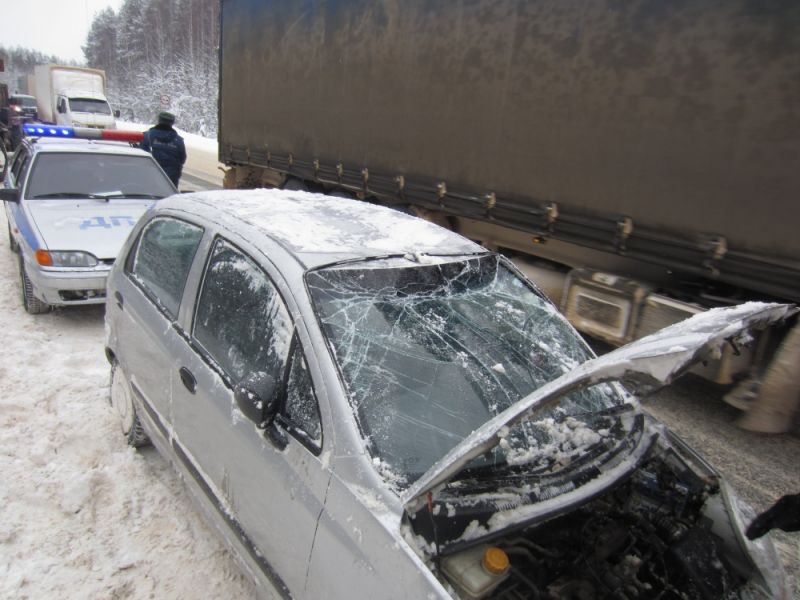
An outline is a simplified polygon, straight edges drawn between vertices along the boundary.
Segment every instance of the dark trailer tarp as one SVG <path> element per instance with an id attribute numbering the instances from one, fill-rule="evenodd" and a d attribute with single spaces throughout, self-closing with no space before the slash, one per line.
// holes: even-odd
<path id="1" fill-rule="evenodd" d="M 265 166 L 442 209 L 581 244 L 666 264 L 784 298 L 800 299 L 800 165 L 800 3 L 795 0 L 442 0 L 330 1 L 222 0 L 220 154 L 223 162 Z"/>

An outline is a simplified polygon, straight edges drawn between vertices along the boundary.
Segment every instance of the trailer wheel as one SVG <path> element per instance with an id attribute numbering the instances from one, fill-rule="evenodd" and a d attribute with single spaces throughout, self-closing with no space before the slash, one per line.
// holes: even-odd
<path id="1" fill-rule="evenodd" d="M 308 187 L 304 181 L 300 179 L 293 177 L 288 177 L 281 188 L 285 190 L 296 191 L 309 191 Z"/>
<path id="2" fill-rule="evenodd" d="M 333 197 L 345 198 L 350 199 L 357 199 L 356 195 L 348 191 L 339 189 L 335 189 L 326 194 Z"/>

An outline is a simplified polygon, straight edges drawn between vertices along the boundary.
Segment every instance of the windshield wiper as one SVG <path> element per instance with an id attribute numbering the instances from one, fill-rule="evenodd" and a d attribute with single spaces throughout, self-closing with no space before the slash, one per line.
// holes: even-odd
<path id="1" fill-rule="evenodd" d="M 102 200 L 107 202 L 111 199 L 123 199 L 127 198 L 140 199 L 160 199 L 165 196 L 145 193 L 130 193 L 119 191 L 112 192 L 91 193 L 79 192 L 55 192 L 33 196 L 33 199 L 64 198 L 76 198 Z"/>
<path id="2" fill-rule="evenodd" d="M 32 199 L 62 198 L 105 198 L 102 196 L 98 196 L 91 194 L 83 192 L 52 192 L 54 193 L 40 194 L 32 197 Z"/>

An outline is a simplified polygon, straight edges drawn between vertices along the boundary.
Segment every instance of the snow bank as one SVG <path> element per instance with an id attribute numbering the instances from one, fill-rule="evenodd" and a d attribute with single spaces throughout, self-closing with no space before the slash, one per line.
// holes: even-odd
<path id="1" fill-rule="evenodd" d="M 243 599 L 252 597 L 252 590 L 217 537 L 202 521 L 174 473 L 152 448 L 139 453 L 126 445 L 108 401 L 109 368 L 103 353 L 103 307 L 83 307 L 37 316 L 27 315 L 21 307 L 16 260 L 4 237 L 0 254 L 0 324 L 4 356 L 0 369 L 3 390 L 0 410 L 0 598 L 222 598 Z M 7 229 L 3 212 L 0 229 Z"/>

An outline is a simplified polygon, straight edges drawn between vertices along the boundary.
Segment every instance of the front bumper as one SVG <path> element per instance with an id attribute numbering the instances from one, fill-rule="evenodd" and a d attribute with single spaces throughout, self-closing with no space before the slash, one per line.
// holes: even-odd
<path id="1" fill-rule="evenodd" d="M 105 292 L 107 276 L 110 271 L 111 265 L 102 264 L 90 269 L 70 269 L 44 268 L 28 263 L 25 268 L 33 288 L 34 295 L 48 304 L 56 306 L 65 305 L 100 304 L 105 303 Z"/>

